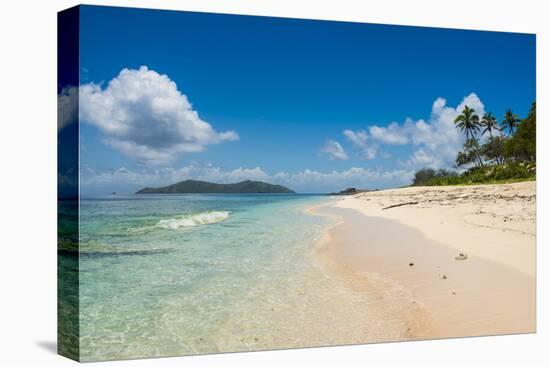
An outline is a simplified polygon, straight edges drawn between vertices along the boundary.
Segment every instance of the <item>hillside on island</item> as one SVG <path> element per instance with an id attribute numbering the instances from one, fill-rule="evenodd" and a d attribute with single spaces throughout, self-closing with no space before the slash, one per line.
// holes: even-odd
<path id="1" fill-rule="evenodd" d="M 274 185 L 258 181 L 254 181 L 248 180 L 236 183 L 228 184 L 220 184 L 194 180 L 186 180 L 175 184 L 158 188 L 153 188 L 147 187 L 136 192 L 136 194 L 173 194 L 196 193 L 293 193 L 295 192 L 281 185 Z"/>

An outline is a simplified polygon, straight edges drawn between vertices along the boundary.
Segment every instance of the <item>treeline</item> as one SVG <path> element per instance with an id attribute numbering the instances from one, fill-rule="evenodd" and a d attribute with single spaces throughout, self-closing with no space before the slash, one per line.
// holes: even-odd
<path id="1" fill-rule="evenodd" d="M 500 124 L 490 112 L 484 114 L 481 118 L 476 114 L 474 109 L 465 106 L 462 112 L 455 120 L 455 126 L 466 134 L 466 140 L 462 150 L 457 153 L 455 170 L 461 170 L 461 173 L 451 170 L 425 168 L 415 173 L 412 186 L 466 184 L 473 183 L 510 182 L 534 179 L 536 174 L 536 102 L 533 102 L 527 117 L 521 120 L 510 108 L 505 113 Z M 482 143 L 483 138 L 487 139 Z"/>

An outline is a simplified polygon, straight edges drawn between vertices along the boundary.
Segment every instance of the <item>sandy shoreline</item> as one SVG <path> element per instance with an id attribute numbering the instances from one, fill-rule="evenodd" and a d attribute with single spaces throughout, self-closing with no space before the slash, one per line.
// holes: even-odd
<path id="1" fill-rule="evenodd" d="M 385 307 L 395 308 L 394 314 L 389 316 L 405 322 L 406 328 L 402 340 L 414 339 L 535 332 L 536 282 L 535 196 L 536 181 L 514 184 L 452 187 L 416 187 L 365 193 L 345 197 L 326 207 L 316 208 L 317 213 L 342 217 L 341 223 L 331 229 L 319 249 L 318 254 L 329 269 L 354 280 L 351 285 L 359 290 L 378 288 Z M 417 203 L 383 210 L 383 208 L 406 202 Z M 456 259 L 459 253 L 466 253 L 467 259 Z"/>

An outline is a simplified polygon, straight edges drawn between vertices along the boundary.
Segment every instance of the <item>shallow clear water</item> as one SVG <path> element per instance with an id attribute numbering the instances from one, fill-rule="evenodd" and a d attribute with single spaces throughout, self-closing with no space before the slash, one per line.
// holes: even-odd
<path id="1" fill-rule="evenodd" d="M 309 265 L 305 256 L 331 222 L 329 218 L 306 214 L 304 209 L 329 200 L 323 196 L 267 194 L 255 195 L 194 195 L 143 195 L 91 197 L 83 199 L 80 204 L 80 352 L 83 360 L 95 360 L 206 353 L 232 350 L 231 344 L 224 340 L 227 349 L 220 347 L 223 327 L 232 323 L 232 318 L 243 317 L 243 309 L 254 320 L 258 290 L 287 284 L 289 278 L 298 276 Z M 285 298 L 284 287 L 278 290 L 277 298 Z"/>

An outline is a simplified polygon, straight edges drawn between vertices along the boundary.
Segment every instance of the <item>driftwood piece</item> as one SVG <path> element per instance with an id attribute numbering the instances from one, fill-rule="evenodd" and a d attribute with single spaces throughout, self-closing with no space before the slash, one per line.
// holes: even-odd
<path id="1" fill-rule="evenodd" d="M 419 203 L 417 202 L 406 202 L 404 203 L 396 204 L 392 205 L 382 208 L 382 210 L 384 210 L 397 207 L 408 205 L 415 205 Z"/>

